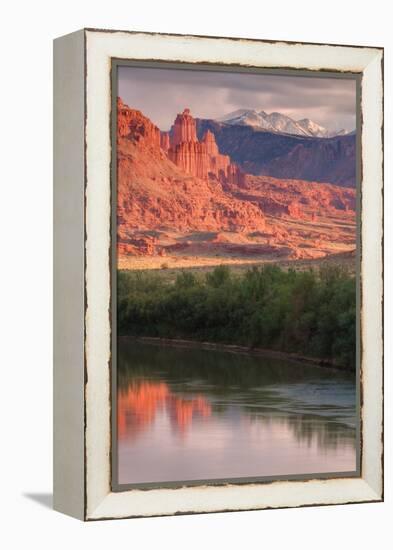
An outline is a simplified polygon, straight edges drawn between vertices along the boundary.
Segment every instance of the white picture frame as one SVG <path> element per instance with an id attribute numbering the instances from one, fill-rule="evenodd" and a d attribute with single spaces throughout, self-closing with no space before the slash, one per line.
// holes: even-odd
<path id="1" fill-rule="evenodd" d="M 54 327 L 54 508 L 82 520 L 136 517 L 381 501 L 383 496 L 383 254 L 383 49 L 367 47 L 278 42 L 214 37 L 188 36 L 85 29 L 54 40 L 54 213 L 55 217 L 54 246 L 55 302 Z M 195 63 L 212 63 L 241 67 L 278 68 L 314 71 L 352 72 L 361 74 L 361 309 L 360 313 L 361 351 L 360 377 L 361 385 L 361 468 L 359 477 L 327 479 L 273 481 L 258 483 L 188 486 L 177 488 L 134 489 L 117 492 L 111 490 L 111 183 L 111 63 L 113 59 L 123 59 Z"/>

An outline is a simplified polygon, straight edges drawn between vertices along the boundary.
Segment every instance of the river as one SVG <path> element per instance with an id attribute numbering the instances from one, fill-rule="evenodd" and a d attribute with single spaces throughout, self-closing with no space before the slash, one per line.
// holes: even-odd
<path id="1" fill-rule="evenodd" d="M 171 347 L 118 338 L 117 438 L 118 484 L 229 479 L 352 472 L 356 471 L 356 382 L 354 374 L 299 363 L 220 351 Z"/>

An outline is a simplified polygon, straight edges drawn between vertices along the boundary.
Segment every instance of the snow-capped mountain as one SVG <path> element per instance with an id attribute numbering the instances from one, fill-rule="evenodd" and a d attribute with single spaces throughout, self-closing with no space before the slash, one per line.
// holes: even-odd
<path id="1" fill-rule="evenodd" d="M 233 125 L 242 125 L 251 126 L 260 129 L 273 132 L 312 137 L 321 137 L 325 138 L 348 134 L 348 130 L 341 130 L 337 132 L 331 132 L 320 125 L 307 118 L 299 120 L 295 120 L 278 112 L 274 112 L 269 114 L 262 110 L 258 111 L 253 109 L 240 109 L 217 119 L 220 122 Z"/>

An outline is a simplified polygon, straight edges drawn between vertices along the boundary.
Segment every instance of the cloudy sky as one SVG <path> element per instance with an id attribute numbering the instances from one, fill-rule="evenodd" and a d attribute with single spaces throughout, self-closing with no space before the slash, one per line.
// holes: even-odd
<path id="1" fill-rule="evenodd" d="M 126 104 L 141 111 L 163 130 L 169 130 L 177 113 L 182 112 L 185 107 L 190 108 L 193 116 L 201 118 L 218 118 L 238 109 L 253 109 L 283 113 L 297 120 L 304 118 L 308 118 L 332 131 L 343 129 L 351 130 L 355 129 L 356 113 L 356 80 L 349 79 L 270 75 L 154 68 L 126 67 L 119 67 L 119 80 L 118 93 Z"/>

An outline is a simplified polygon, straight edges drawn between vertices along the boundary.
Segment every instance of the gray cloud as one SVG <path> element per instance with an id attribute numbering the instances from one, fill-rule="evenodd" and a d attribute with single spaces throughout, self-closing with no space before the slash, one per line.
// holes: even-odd
<path id="1" fill-rule="evenodd" d="M 354 79 L 239 73 L 197 70 L 127 67 L 119 67 L 119 94 L 128 105 L 141 111 L 163 130 L 169 129 L 177 113 L 188 107 L 196 118 L 217 118 L 240 108 L 262 109 L 268 112 L 277 111 L 296 119 L 309 118 L 331 130 L 347 129 L 352 130 L 356 123 L 356 83 Z"/>

